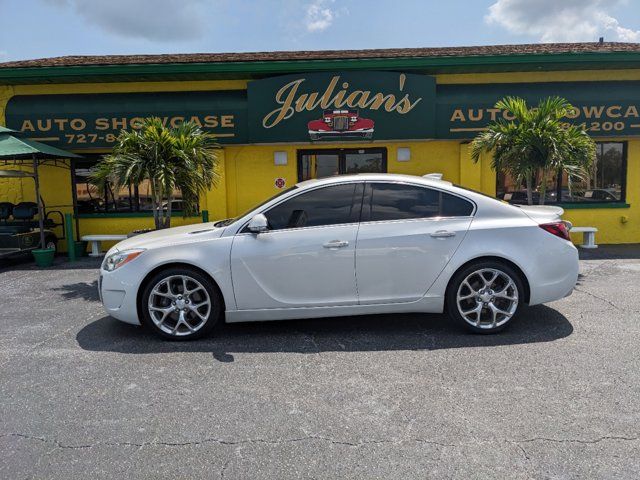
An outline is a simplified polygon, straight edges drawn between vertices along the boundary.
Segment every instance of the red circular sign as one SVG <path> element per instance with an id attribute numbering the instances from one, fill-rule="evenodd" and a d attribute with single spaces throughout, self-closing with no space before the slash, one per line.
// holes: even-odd
<path id="1" fill-rule="evenodd" d="M 286 182 L 284 178 L 280 177 L 275 179 L 275 186 L 280 189 L 284 188 L 286 184 Z"/>

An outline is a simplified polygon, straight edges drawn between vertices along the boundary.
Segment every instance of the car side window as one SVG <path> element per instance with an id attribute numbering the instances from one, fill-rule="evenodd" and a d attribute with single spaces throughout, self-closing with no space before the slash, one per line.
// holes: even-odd
<path id="1" fill-rule="evenodd" d="M 470 216 L 473 210 L 473 204 L 459 197 L 447 193 L 421 186 L 391 183 L 369 183 L 366 190 L 362 216 L 362 221 L 382 221 L 427 218 L 446 216 Z"/>
<path id="2" fill-rule="evenodd" d="M 440 216 L 447 217 L 467 216 L 471 216 L 474 208 L 472 203 L 460 197 L 446 193 L 441 192 L 441 212 Z"/>
<path id="3" fill-rule="evenodd" d="M 348 184 L 334 185 L 317 189 L 301 194 L 274 207 L 264 213 L 267 218 L 270 231 L 274 230 L 342 224 L 355 222 L 359 221 L 364 183 L 350 183 Z"/>

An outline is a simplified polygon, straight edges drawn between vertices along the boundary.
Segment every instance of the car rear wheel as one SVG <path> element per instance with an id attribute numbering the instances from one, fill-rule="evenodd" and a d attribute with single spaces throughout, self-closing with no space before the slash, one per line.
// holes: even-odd
<path id="1" fill-rule="evenodd" d="M 171 268 L 163 271 L 154 276 L 146 285 L 141 300 L 141 309 L 144 323 L 162 337 L 173 340 L 188 340 L 201 338 L 211 332 L 222 314 L 222 300 L 219 292 L 210 279 L 195 269 L 179 268 Z"/>
<path id="2" fill-rule="evenodd" d="M 494 333 L 502 330 L 517 316 L 524 298 L 524 292 L 523 283 L 518 272 L 507 264 L 495 261 L 484 261 L 471 264 L 456 273 L 450 284 L 447 294 L 447 311 L 452 318 L 472 332 L 485 334 Z"/>

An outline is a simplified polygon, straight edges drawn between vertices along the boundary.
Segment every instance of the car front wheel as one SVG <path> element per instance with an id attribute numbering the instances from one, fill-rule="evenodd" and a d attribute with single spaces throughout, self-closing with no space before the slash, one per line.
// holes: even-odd
<path id="1" fill-rule="evenodd" d="M 220 294 L 209 278 L 195 269 L 177 268 L 171 268 L 163 271 L 155 275 L 146 285 L 141 300 L 141 311 L 144 323 L 162 337 L 173 340 L 188 340 L 200 338 L 210 333 L 222 314 L 222 302 Z"/>
<path id="2" fill-rule="evenodd" d="M 524 298 L 524 290 L 522 281 L 518 272 L 506 264 L 494 261 L 487 261 L 473 263 L 456 273 L 450 284 L 447 294 L 447 311 L 452 318 L 472 332 L 485 334 L 498 332 L 503 329 L 517 316 Z"/>

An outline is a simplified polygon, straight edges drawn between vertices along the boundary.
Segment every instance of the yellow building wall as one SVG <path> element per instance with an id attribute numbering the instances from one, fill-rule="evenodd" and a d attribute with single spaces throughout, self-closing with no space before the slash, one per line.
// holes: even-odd
<path id="1" fill-rule="evenodd" d="M 297 150 L 323 146 L 307 144 L 287 145 L 262 145 L 228 146 L 221 152 L 220 171 L 221 179 L 216 187 L 201 198 L 201 209 L 208 210 L 211 220 L 237 215 L 278 192 L 274 182 L 276 178 L 283 177 L 290 186 L 297 181 Z M 468 144 L 455 141 L 433 140 L 435 141 L 355 143 L 323 145 L 328 148 L 352 148 L 387 147 L 388 172 L 422 175 L 432 172 L 443 172 L 445 179 L 491 195 L 495 194 L 496 177 L 487 154 L 476 165 L 470 160 Z M 640 208 L 638 201 L 640 182 L 640 140 L 631 139 L 628 143 L 627 176 L 627 202 L 631 208 L 610 209 L 600 208 L 566 210 L 565 218 L 580 226 L 594 226 L 598 228 L 597 241 L 601 243 L 621 243 L 640 242 Z M 13 95 L 48 94 L 144 92 L 246 89 L 247 80 L 227 80 L 223 81 L 132 82 L 83 84 L 0 86 L 0 125 L 5 125 L 5 105 Z M 631 70 L 452 74 L 435 75 L 437 83 L 444 84 L 575 81 L 640 80 L 640 70 Z M 42 172 L 42 192 L 47 206 L 60 205 L 63 211 L 70 211 L 71 199 L 71 184 L 68 170 L 48 168 Z M 152 227 L 153 220 L 149 217 L 112 217 L 108 218 L 81 218 L 80 223 L 81 234 L 100 233 L 126 233 L 135 229 Z M 15 202 L 22 200 L 34 200 L 32 186 L 27 186 L 30 180 L 22 180 L 20 184 L 4 186 L 0 181 L 0 199 Z M 411 161 L 397 162 L 397 147 L 410 147 Z M 287 151 L 288 164 L 283 166 L 274 165 L 274 151 Z M 178 225 L 201 221 L 199 217 L 184 218 L 172 217 L 172 225 Z"/>

